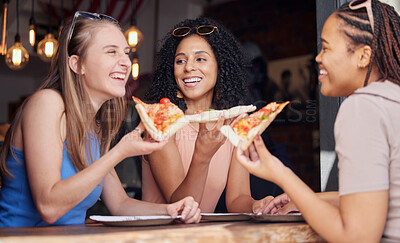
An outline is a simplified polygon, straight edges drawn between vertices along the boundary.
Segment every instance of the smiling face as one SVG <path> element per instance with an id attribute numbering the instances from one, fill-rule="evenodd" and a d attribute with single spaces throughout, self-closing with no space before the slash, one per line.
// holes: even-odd
<path id="1" fill-rule="evenodd" d="M 321 93 L 326 96 L 340 97 L 341 96 L 347 96 L 354 92 L 357 89 L 363 87 L 365 76 L 365 70 L 359 68 L 358 65 L 360 62 L 360 48 L 353 51 L 349 51 L 349 43 L 350 39 L 340 29 L 343 24 L 336 14 L 332 14 L 327 20 L 324 25 L 321 36 L 322 48 L 316 59 L 316 60 L 319 65 L 320 73 L 318 78 L 321 83 Z"/>
<path id="2" fill-rule="evenodd" d="M 211 47 L 205 39 L 197 35 L 192 35 L 182 40 L 177 48 L 175 55 L 174 70 L 175 79 L 178 87 L 184 95 L 187 105 L 191 101 L 197 102 L 201 101 L 205 104 L 211 105 L 213 93 L 217 78 L 218 70 L 218 66 L 217 61 Z"/>
<path id="3" fill-rule="evenodd" d="M 130 49 L 122 32 L 115 26 L 111 24 L 102 24 L 93 31 L 95 33 L 93 38 L 88 46 L 85 57 L 82 62 L 81 71 L 85 84 L 86 89 L 94 105 L 99 106 L 105 101 L 117 97 L 122 97 L 125 93 L 125 86 L 131 70 L 131 62 L 129 56 Z"/>

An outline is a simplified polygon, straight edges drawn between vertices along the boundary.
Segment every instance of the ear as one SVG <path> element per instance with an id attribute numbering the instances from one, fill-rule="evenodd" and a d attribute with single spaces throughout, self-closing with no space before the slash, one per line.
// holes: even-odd
<path id="1" fill-rule="evenodd" d="M 84 73 L 84 69 L 83 67 L 79 65 L 79 56 L 75 55 L 71 55 L 68 60 L 68 64 L 71 70 L 77 74 L 79 74 L 83 75 Z"/>
<path id="2" fill-rule="evenodd" d="M 362 68 L 368 67 L 371 61 L 372 51 L 371 47 L 369 45 L 365 45 L 359 49 L 359 63 L 360 67 L 364 67 Z"/>

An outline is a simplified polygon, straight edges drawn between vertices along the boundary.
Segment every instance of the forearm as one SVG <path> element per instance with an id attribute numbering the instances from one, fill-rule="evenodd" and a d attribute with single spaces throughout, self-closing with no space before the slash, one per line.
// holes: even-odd
<path id="1" fill-rule="evenodd" d="M 168 205 L 164 204 L 152 203 L 139 200 L 136 200 L 132 198 L 126 197 L 119 205 L 115 211 L 111 212 L 113 214 L 111 215 L 128 216 L 136 216 L 157 215 L 168 215 L 167 206 Z"/>
<path id="2" fill-rule="evenodd" d="M 247 195 L 241 195 L 237 197 L 232 201 L 231 202 L 227 201 L 226 204 L 228 211 L 232 213 L 251 213 L 253 212 L 252 208 L 255 201 L 251 196 Z"/>
<path id="3" fill-rule="evenodd" d="M 209 160 L 200 158 L 194 155 L 189 169 L 187 174 L 182 182 L 174 192 L 171 196 L 169 202 L 175 202 L 187 196 L 193 196 L 194 200 L 200 203 L 202 199 L 204 190 L 206 183 L 208 175 L 209 165 Z"/>
<path id="4" fill-rule="evenodd" d="M 50 188 L 46 191 L 42 190 L 39 194 L 34 195 L 35 200 L 38 210 L 44 219 L 50 222 L 55 221 L 61 217 L 78 204 L 92 192 L 100 183 L 104 176 L 122 159 L 118 152 L 119 151 L 111 150 L 110 151 L 88 167 L 72 176 L 64 180 L 59 180 Z"/>
<path id="5" fill-rule="evenodd" d="M 344 236 L 345 234 L 344 226 L 339 209 L 326 201 L 319 198 L 317 194 L 315 193 L 300 179 L 288 168 L 284 167 L 282 171 L 279 175 L 280 180 L 276 182 L 288 195 L 302 214 L 305 219 L 315 231 L 319 233 L 323 238 L 329 241 L 338 241 L 338 236 Z"/>

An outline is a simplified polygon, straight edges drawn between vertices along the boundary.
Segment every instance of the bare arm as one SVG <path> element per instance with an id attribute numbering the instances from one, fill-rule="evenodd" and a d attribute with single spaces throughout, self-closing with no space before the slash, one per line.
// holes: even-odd
<path id="1" fill-rule="evenodd" d="M 254 200 L 251 195 L 250 184 L 250 175 L 248 171 L 240 164 L 236 157 L 237 156 L 232 156 L 232 160 L 230 168 L 229 173 L 226 191 L 226 205 L 229 212 L 236 212 L 257 213 L 265 207 L 273 198 L 272 196 L 268 196 L 260 200 Z M 233 153 L 236 153 L 236 147 L 235 149 Z"/>
<path id="2" fill-rule="evenodd" d="M 182 220 L 186 223 L 197 223 L 201 220 L 199 205 L 192 197 L 187 197 L 173 204 L 157 204 L 133 199 L 128 197 L 122 186 L 117 174 L 113 168 L 104 178 L 103 183 L 103 189 L 101 198 L 112 215 L 162 215 L 170 215 L 175 218 L 178 214 L 182 214 Z"/>
<path id="3" fill-rule="evenodd" d="M 270 154 L 263 143 L 259 135 L 250 149 L 250 158 L 239 149 L 236 155 L 241 164 L 248 169 L 251 173 L 275 183 L 281 187 L 295 204 L 311 227 L 321 235 L 325 239 L 330 242 L 379 242 L 382 235 L 385 224 L 388 207 L 388 190 L 352 194 L 340 197 L 340 208 L 337 207 L 320 198 L 288 168 L 283 165 L 278 159 Z"/>
<path id="4" fill-rule="evenodd" d="M 226 190 L 226 205 L 229 212 L 248 212 L 248 213 L 252 212 L 252 206 L 255 200 L 251 199 L 250 184 L 250 179 L 248 171 L 240 164 L 233 155 L 229 171 L 228 180 Z"/>
<path id="5" fill-rule="evenodd" d="M 219 129 L 225 122 L 222 116 L 218 121 L 216 126 L 211 130 L 207 130 L 204 123 L 199 125 L 199 133 L 196 140 L 194 153 L 186 176 L 182 163 L 181 157 L 177 148 L 174 137 L 172 137 L 166 146 L 162 150 L 154 152 L 148 156 L 150 164 L 151 170 L 162 193 L 168 202 L 174 202 L 188 196 L 192 196 L 197 202 L 201 202 L 203 195 L 204 188 L 206 183 L 210 161 L 215 153 L 224 142 L 225 138 L 220 134 Z"/>
<path id="6" fill-rule="evenodd" d="M 267 204 L 261 211 L 264 214 L 270 213 L 271 214 L 279 214 L 281 215 L 286 214 L 292 212 L 299 211 L 294 203 L 286 193 L 284 193 L 276 197 Z M 338 208 L 339 208 L 339 196 L 337 191 L 333 191 L 329 192 L 324 192 L 316 193 L 317 196 L 321 199 L 333 205 Z"/>
<path id="7" fill-rule="evenodd" d="M 138 131 L 133 131 L 127 135 L 112 149 L 106 154 L 83 170 L 62 181 L 60 172 L 62 163 L 63 145 L 65 137 L 65 124 L 64 107 L 63 102 L 59 94 L 51 90 L 42 90 L 35 94 L 26 105 L 21 120 L 20 128 L 16 135 L 15 141 L 18 147 L 24 150 L 28 176 L 33 198 L 39 213 L 43 220 L 48 223 L 53 223 L 84 199 L 100 182 L 109 171 L 124 158 L 138 154 L 151 152 L 155 149 L 159 149 L 165 144 L 161 143 L 143 142 Z"/>

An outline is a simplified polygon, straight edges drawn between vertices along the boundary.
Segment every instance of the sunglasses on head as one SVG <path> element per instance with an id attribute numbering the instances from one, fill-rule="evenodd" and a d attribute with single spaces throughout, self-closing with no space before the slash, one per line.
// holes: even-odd
<path id="1" fill-rule="evenodd" d="M 356 0 L 349 3 L 349 8 L 352 10 L 356 10 L 362 8 L 366 8 L 370 24 L 373 32 L 374 32 L 374 20 L 372 8 L 371 4 L 371 0 Z"/>
<path id="2" fill-rule="evenodd" d="M 218 31 L 218 29 L 216 26 L 210 25 L 201 25 L 203 26 L 193 27 L 179 27 L 173 30 L 172 35 L 176 37 L 183 37 L 187 35 L 191 32 L 192 29 L 195 29 L 197 34 L 202 36 L 203 35 L 208 35 L 214 32 L 215 30 Z"/>
<path id="3" fill-rule="evenodd" d="M 93 13 L 82 11 L 76 11 L 71 25 L 70 32 L 68 38 L 68 44 L 70 40 L 71 40 L 76 23 L 79 17 L 84 17 L 82 18 L 93 20 L 97 20 L 106 19 L 113 22 L 118 23 L 118 21 L 112 17 L 107 15 L 97 13 Z"/>

